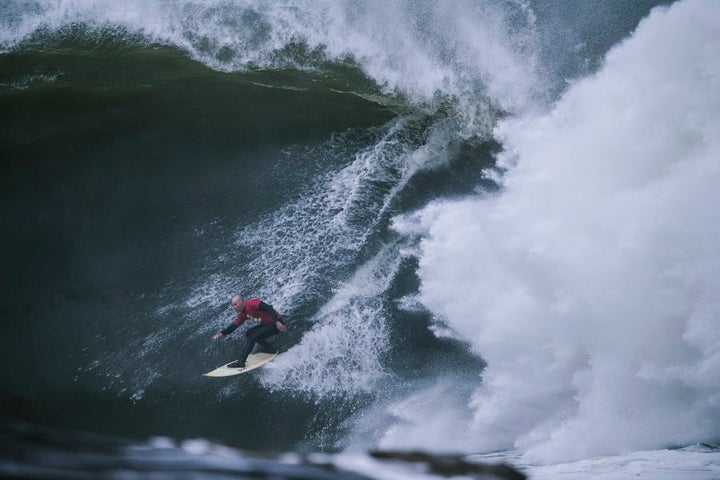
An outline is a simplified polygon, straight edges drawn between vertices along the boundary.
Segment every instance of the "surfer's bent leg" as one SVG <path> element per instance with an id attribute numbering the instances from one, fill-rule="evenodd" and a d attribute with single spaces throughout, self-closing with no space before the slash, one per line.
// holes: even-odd
<path id="1" fill-rule="evenodd" d="M 259 343 L 263 348 L 267 349 L 271 348 L 269 344 L 263 340 L 279 332 L 274 323 L 267 323 L 269 324 L 255 326 L 247 330 L 246 335 L 247 339 L 245 348 L 238 362 L 239 364 L 243 365 L 253 349 L 256 343 Z"/>

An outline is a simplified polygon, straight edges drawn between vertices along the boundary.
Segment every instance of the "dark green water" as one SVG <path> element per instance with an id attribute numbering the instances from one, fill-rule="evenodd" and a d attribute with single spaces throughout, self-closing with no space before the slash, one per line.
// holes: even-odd
<path id="1" fill-rule="evenodd" d="M 326 73 L 279 71 L 224 73 L 211 70 L 171 47 L 124 44 L 119 40 L 101 38 L 90 45 L 65 36 L 51 39 L 51 45 L 30 43 L 0 57 L 3 88 L 0 92 L 2 177 L 2 215 L 5 227 L 3 261 L 1 363 L 15 367 L 2 369 L 2 411 L 6 416 L 43 424 L 143 438 L 151 435 L 204 436 L 256 448 L 290 449 L 304 441 L 327 449 L 338 439 L 334 429 L 369 398 L 310 399 L 302 395 L 276 395 L 259 386 L 254 376 L 231 380 L 239 390 L 223 396 L 225 385 L 198 375 L 233 356 L 241 344 L 241 336 L 210 348 L 209 335 L 230 320 L 229 297 L 237 290 L 253 292 L 241 275 L 254 260 L 234 244 L 236 232 L 306 194 L 316 178 L 348 165 L 356 151 L 368 147 L 405 109 L 399 101 L 390 106 L 363 99 L 359 94 L 378 95 L 376 89 L 349 90 L 369 84 L 356 69 L 342 68 Z M 436 172 L 417 175 L 376 227 L 369 227 L 368 238 L 353 252 L 340 252 L 334 257 L 342 269 L 314 266 L 329 271 L 322 280 L 305 286 L 311 292 L 289 307 L 294 324 L 287 343 L 297 342 L 309 326 L 305 323 L 342 280 L 385 239 L 389 213 L 416 207 L 435 195 L 472 189 L 480 175 L 474 171 L 493 146 L 469 145 L 456 148 L 454 170 L 444 168 L 441 182 Z M 233 281 L 216 285 L 218 297 L 213 305 L 187 306 L 188 295 L 218 256 L 227 256 L 221 267 Z M 405 355 L 423 344 L 440 355 L 447 347 L 415 327 L 409 330 L 400 321 L 397 334 L 405 340 L 395 348 L 402 367 L 421 368 L 422 363 Z M 413 290 L 413 262 L 403 267 L 385 301 Z M 261 243 L 276 243 L 280 237 L 303 244 L 302 232 L 264 230 Z M 23 80 L 28 72 L 62 72 L 55 80 Z M 358 208 L 360 223 L 377 221 L 373 212 Z M 426 314 L 403 314 L 415 322 L 427 322 Z M 383 197 L 391 183 L 371 186 Z M 279 257 L 273 275 L 287 274 Z M 422 127 L 409 134 L 422 139 Z M 429 123 L 416 115 L 415 123 Z"/>

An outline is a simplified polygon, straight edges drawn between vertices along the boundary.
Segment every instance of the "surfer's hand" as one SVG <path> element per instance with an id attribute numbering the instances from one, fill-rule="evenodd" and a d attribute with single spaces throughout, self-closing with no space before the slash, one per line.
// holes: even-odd
<path id="1" fill-rule="evenodd" d="M 287 327 L 279 321 L 276 321 L 275 324 L 276 328 L 281 332 L 285 332 L 287 329 Z"/>
<path id="2" fill-rule="evenodd" d="M 224 336 L 221 332 L 218 332 L 211 338 L 215 339 L 215 340 L 220 338 Z"/>

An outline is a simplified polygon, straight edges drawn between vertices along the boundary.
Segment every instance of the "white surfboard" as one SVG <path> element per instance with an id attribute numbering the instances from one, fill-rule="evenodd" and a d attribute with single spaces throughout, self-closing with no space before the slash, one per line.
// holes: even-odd
<path id="1" fill-rule="evenodd" d="M 228 367 L 232 362 L 217 368 L 207 373 L 203 374 L 204 376 L 215 377 L 223 377 L 237 375 L 251 371 L 264 365 L 276 357 L 278 353 L 256 353 L 248 356 L 245 368 L 232 368 Z"/>

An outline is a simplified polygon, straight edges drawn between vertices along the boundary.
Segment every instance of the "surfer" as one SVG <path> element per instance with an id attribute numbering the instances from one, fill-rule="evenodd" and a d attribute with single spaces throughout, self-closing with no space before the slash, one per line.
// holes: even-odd
<path id="1" fill-rule="evenodd" d="M 264 340 L 278 333 L 285 332 L 287 329 L 282 320 L 282 316 L 270 305 L 256 298 L 251 298 L 246 300 L 240 295 L 234 295 L 231 300 L 231 304 L 238 315 L 228 327 L 221 331 L 216 333 L 212 338 L 216 340 L 230 334 L 247 320 L 251 317 L 260 320 L 260 324 L 249 329 L 246 331 L 247 342 L 244 350 L 238 360 L 227 366 L 231 368 L 244 368 L 246 360 L 252 351 L 256 343 L 260 345 L 263 350 L 270 352 L 274 350 L 270 344 Z"/>

